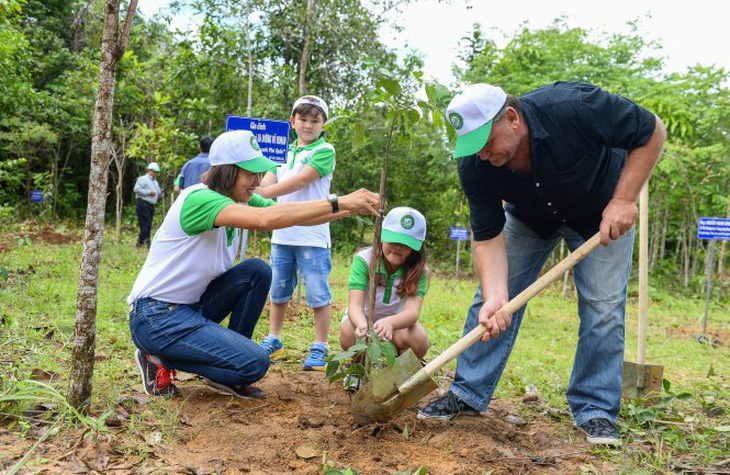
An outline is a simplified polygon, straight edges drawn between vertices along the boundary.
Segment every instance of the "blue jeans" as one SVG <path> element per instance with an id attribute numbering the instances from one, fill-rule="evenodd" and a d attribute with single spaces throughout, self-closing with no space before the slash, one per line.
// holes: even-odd
<path id="1" fill-rule="evenodd" d="M 578 294 L 578 313 L 580 318 L 579 337 L 567 397 L 575 422 L 579 425 L 592 418 L 601 417 L 615 422 L 620 406 L 624 343 L 624 323 L 627 283 L 631 267 L 634 233 L 634 228 L 606 247 L 600 246 L 574 267 L 574 279 Z M 482 411 L 487 408 L 514 344 L 526 306 L 513 314 L 511 324 L 504 333 L 486 343 L 477 342 L 458 357 L 455 379 L 450 389 L 470 406 Z M 513 298 L 536 280 L 549 255 L 563 237 L 572 251 L 586 241 L 569 227 L 561 228 L 547 240 L 508 213 L 505 232 L 509 270 L 509 295 Z M 480 286 L 468 313 L 464 333 L 470 332 L 478 323 L 478 312 L 483 302 Z"/>
<path id="2" fill-rule="evenodd" d="M 315 309 L 331 304 L 332 298 L 328 280 L 332 265 L 329 248 L 324 248 L 308 246 L 296 246 L 272 244 L 271 259 L 273 276 L 272 276 L 271 299 L 272 303 L 280 304 L 288 302 L 292 298 L 297 282 L 297 268 L 301 273 L 304 281 L 306 294 L 306 302 L 308 306 Z"/>
<path id="3" fill-rule="evenodd" d="M 268 353 L 250 339 L 265 304 L 271 280 L 271 269 L 264 261 L 257 259 L 248 259 L 233 267 L 210 283 L 197 304 L 179 305 L 163 302 L 150 298 L 144 298 L 136 301 L 130 314 L 130 332 L 135 345 L 142 351 L 160 358 L 166 367 L 200 375 L 213 381 L 229 385 L 241 384 L 247 385 L 259 380 L 266 374 L 270 363 Z M 231 318 L 227 329 L 219 324 L 230 312 Z"/>

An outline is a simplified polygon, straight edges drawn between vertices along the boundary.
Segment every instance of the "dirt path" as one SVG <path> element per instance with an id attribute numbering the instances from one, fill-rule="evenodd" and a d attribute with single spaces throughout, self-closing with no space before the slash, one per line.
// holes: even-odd
<path id="1" fill-rule="evenodd" d="M 349 398 L 337 384 L 328 385 L 320 373 L 294 372 L 283 373 L 275 368 L 260 385 L 270 394 L 264 401 L 233 400 L 202 386 L 192 386 L 186 391 L 187 399 L 179 404 L 180 413 L 191 425 L 182 430 L 180 442 L 164 447 L 163 458 L 180 466 L 195 467 L 200 473 L 208 473 L 225 468 L 225 473 L 276 474 L 286 472 L 308 474 L 320 473 L 323 463 L 338 468 L 350 467 L 362 474 L 387 474 L 426 466 L 431 474 L 497 474 L 561 474 L 581 472 L 580 466 L 595 463 L 577 431 L 570 429 L 563 435 L 555 434 L 555 423 L 540 420 L 519 428 L 505 421 L 507 414 L 519 414 L 508 401 L 496 401 L 488 415 L 476 418 L 464 418 L 448 423 L 417 420 L 414 410 L 409 410 L 385 426 L 360 428 L 355 425 L 349 411 Z"/>
<path id="2" fill-rule="evenodd" d="M 240 474 L 264 475 L 285 473 L 318 474 L 326 467 L 341 469 L 350 468 L 364 475 L 392 474 L 425 466 L 432 475 L 462 474 L 523 475 L 566 474 L 582 473 L 590 468 L 606 474 L 611 468 L 591 454 L 580 433 L 565 422 L 558 423 L 545 414 L 520 427 L 506 421 L 508 415 L 519 415 L 514 402 L 497 399 L 486 416 L 457 419 L 449 423 L 418 420 L 412 408 L 384 426 L 355 426 L 350 414 L 348 397 L 338 384 L 328 385 L 321 373 L 301 372 L 275 365 L 260 385 L 270 396 L 262 401 L 239 400 L 216 392 L 198 379 L 187 378 L 179 383 L 184 398 L 164 402 L 172 418 L 172 426 L 158 432 L 147 411 L 148 399 L 137 393 L 120 404 L 148 421 L 136 431 L 129 429 L 129 412 L 122 415 L 120 424 L 94 444 L 89 437 L 85 442 L 76 434 L 66 434 L 45 441 L 34 455 L 48 461 L 20 473 L 124 473 L 145 474 L 162 473 L 235 475 Z M 2 466 L 7 469 L 31 444 L 30 440 L 19 441 L 17 433 L 4 431 L 0 436 L 0 453 L 4 453 Z"/>

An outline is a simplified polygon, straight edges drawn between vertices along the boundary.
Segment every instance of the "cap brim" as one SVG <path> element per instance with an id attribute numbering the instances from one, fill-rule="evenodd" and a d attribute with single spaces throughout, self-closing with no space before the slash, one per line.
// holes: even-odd
<path id="1" fill-rule="evenodd" d="M 253 173 L 261 173 L 269 171 L 279 166 L 277 163 L 267 158 L 262 155 L 253 159 L 248 160 L 235 163 L 237 166 L 243 169 Z"/>
<path id="2" fill-rule="evenodd" d="M 475 154 L 482 149 L 487 142 L 491 133 L 493 120 L 490 120 L 489 122 L 471 132 L 457 137 L 454 152 L 454 158 L 458 158 Z"/>
<path id="3" fill-rule="evenodd" d="M 382 229 L 381 234 L 381 239 L 383 242 L 394 243 L 405 245 L 411 248 L 416 251 L 420 251 L 422 246 L 422 242 L 415 238 L 411 236 L 404 234 L 385 229 Z"/>

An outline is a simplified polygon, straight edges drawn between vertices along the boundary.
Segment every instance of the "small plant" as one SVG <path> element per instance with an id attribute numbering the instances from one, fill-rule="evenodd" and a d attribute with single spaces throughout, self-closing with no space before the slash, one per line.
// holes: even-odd
<path id="1" fill-rule="evenodd" d="M 329 358 L 325 373 L 330 383 L 334 382 L 349 375 L 360 377 L 364 383 L 370 380 L 372 371 L 392 367 L 397 356 L 397 351 L 392 342 L 382 339 L 372 331 L 368 342 L 358 337 L 355 344 L 346 350 Z M 366 353 L 370 366 L 369 370 L 364 363 Z"/>

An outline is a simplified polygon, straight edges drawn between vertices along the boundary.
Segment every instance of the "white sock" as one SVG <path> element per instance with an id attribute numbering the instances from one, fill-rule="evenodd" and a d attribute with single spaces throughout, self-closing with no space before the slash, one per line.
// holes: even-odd
<path id="1" fill-rule="evenodd" d="M 315 343 L 318 343 L 322 345 L 327 349 L 329 349 L 329 345 L 328 342 L 324 341 L 316 341 L 315 339 Z"/>
<path id="2" fill-rule="evenodd" d="M 269 335 L 267 336 L 274 338 L 278 340 L 280 340 L 280 335 L 278 334 L 269 333 Z"/>

